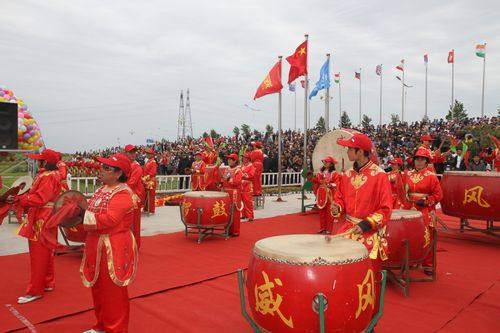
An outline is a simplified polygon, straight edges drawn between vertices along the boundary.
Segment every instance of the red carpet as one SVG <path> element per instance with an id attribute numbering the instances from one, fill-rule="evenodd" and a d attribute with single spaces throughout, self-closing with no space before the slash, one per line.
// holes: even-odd
<path id="1" fill-rule="evenodd" d="M 135 332 L 154 332 L 158 331 L 179 332 L 251 332 L 240 313 L 235 273 L 231 274 L 237 267 L 246 267 L 251 248 L 255 240 L 272 235 L 287 233 L 314 232 L 317 228 L 317 215 L 306 216 L 290 215 L 242 225 L 243 230 L 241 238 L 226 241 L 216 238 L 197 246 L 194 240 L 186 241 L 181 233 L 144 238 L 138 278 L 131 288 L 131 316 L 130 331 Z M 407 332 L 492 332 L 494 321 L 500 317 L 500 308 L 497 304 L 500 293 L 500 268 L 498 264 L 499 246 L 475 242 L 451 239 L 440 239 L 438 282 L 432 283 L 412 283 L 409 298 L 404 298 L 393 285 L 388 286 L 384 316 L 376 332 L 401 332 L 402 328 Z M 64 257 L 56 258 L 58 283 L 57 290 L 39 301 L 22 306 L 15 305 L 15 300 L 24 287 L 27 262 L 27 255 L 0 257 L 1 267 L 9 267 L 8 272 L 0 272 L 3 281 L 12 281 L 7 285 L 0 286 L 0 299 L 4 304 L 9 303 L 33 324 L 44 322 L 35 326 L 37 330 L 43 332 L 77 332 L 89 328 L 94 320 L 89 291 L 82 287 L 77 273 L 79 258 Z M 10 313 L 8 306 L 0 310 L 0 332 L 25 326 Z"/>

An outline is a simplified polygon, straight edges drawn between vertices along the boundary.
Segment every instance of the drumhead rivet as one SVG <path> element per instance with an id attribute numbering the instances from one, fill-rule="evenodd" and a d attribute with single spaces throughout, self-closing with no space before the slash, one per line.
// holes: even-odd
<path id="1" fill-rule="evenodd" d="M 320 296 L 316 295 L 313 300 L 312 303 L 312 308 L 314 312 L 318 314 L 319 312 L 319 297 Z M 324 311 L 326 311 L 328 307 L 328 300 L 324 294 L 323 296 L 325 304 Z"/>

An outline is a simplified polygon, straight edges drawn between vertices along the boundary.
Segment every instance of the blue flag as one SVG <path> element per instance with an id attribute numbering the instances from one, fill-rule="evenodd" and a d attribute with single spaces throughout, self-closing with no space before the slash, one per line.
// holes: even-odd
<path id="1" fill-rule="evenodd" d="M 295 83 L 291 83 L 293 84 L 289 84 L 289 89 L 291 92 L 295 92 Z"/>
<path id="2" fill-rule="evenodd" d="M 324 89 L 328 89 L 330 86 L 329 59 L 328 58 L 322 67 L 321 67 L 319 80 L 316 83 L 316 85 L 309 95 L 309 99 L 310 99 L 315 96 L 316 96 L 319 91 Z"/>

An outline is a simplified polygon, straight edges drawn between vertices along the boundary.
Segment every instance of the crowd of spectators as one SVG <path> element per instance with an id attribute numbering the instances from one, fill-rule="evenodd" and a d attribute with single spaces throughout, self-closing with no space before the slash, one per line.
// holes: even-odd
<path id="1" fill-rule="evenodd" d="M 440 150 L 446 157 L 445 162 L 437 166 L 436 171 L 441 174 L 444 170 L 465 170 L 470 163 L 466 163 L 464 158 L 469 158 L 473 167 L 479 170 L 491 169 L 490 158 L 495 147 L 485 133 L 496 133 L 497 138 L 500 133 L 500 117 L 483 118 L 472 118 L 460 121 L 450 121 L 441 119 L 408 123 L 404 122 L 398 122 L 376 126 L 354 127 L 370 136 L 374 142 L 382 167 L 388 167 L 388 161 L 394 157 L 402 157 L 405 161 L 412 156 L 417 147 L 422 143 L 420 139 L 422 135 L 428 134 L 435 138 L 433 145 L 433 150 Z M 187 174 L 193 160 L 195 151 L 204 149 L 205 144 L 203 138 L 171 141 L 164 139 L 148 146 L 154 148 L 158 153 L 156 157 L 159 165 L 159 174 Z M 251 135 L 223 136 L 214 139 L 216 149 L 222 162 L 226 161 L 225 156 L 233 152 L 241 152 L 248 146 L 251 141 L 262 141 L 265 156 L 264 165 L 264 172 L 276 172 L 278 168 L 278 137 L 277 132 L 260 132 L 254 131 Z M 282 161 L 283 171 L 301 171 L 303 163 L 303 132 L 291 130 L 285 130 L 282 134 Z M 307 151 L 308 165 L 311 165 L 311 157 L 315 146 L 325 131 L 318 127 L 307 131 Z M 119 151 L 121 147 L 115 147 L 94 151 L 78 152 L 72 157 L 91 158 L 96 155 L 109 155 Z M 450 152 L 450 147 L 458 141 L 465 139 L 469 138 L 468 153 L 466 157 L 459 147 Z M 140 162 L 146 157 L 140 154 L 139 158 Z"/>

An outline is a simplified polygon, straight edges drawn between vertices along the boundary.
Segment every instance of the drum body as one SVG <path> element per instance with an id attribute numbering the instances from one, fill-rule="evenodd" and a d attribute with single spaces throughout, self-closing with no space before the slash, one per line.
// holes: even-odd
<path id="1" fill-rule="evenodd" d="M 201 214 L 199 223 L 204 226 L 219 225 L 224 225 L 228 223 L 230 216 L 231 201 L 228 194 L 224 192 L 208 191 L 199 191 L 195 192 L 191 192 L 185 193 L 182 203 L 182 213 L 184 222 L 189 225 L 198 225 L 198 209 L 201 209 Z"/>
<path id="2" fill-rule="evenodd" d="M 404 262 L 405 252 L 404 241 L 408 239 L 409 245 L 409 265 L 422 262 L 430 249 L 430 232 L 425 226 L 421 212 L 414 210 L 393 210 L 391 217 L 386 226 L 386 238 L 388 245 L 388 259 L 382 262 L 383 266 L 391 268 L 401 267 Z"/>
<path id="3" fill-rule="evenodd" d="M 79 243 L 85 243 L 86 233 L 84 229 L 83 224 L 79 224 L 70 228 L 62 227 L 66 236 L 67 240 L 72 242 Z"/>
<path id="4" fill-rule="evenodd" d="M 497 208 L 500 201 L 500 172 L 454 171 L 445 172 L 441 181 L 441 186 L 443 190 L 443 198 L 441 201 L 441 205 L 443 213 L 461 218 L 500 221 L 500 209 Z"/>
<path id="5" fill-rule="evenodd" d="M 378 302 L 374 286 L 378 273 L 374 271 L 366 249 L 361 243 L 342 238 L 331 238 L 328 242 L 326 237 L 321 235 L 283 235 L 264 239 L 256 242 L 249 266 L 246 285 L 248 293 L 249 305 L 256 323 L 265 331 L 274 332 L 319 332 L 319 322 L 317 293 L 322 293 L 326 298 L 325 324 L 327 332 L 362 332 L 368 325 Z"/>

